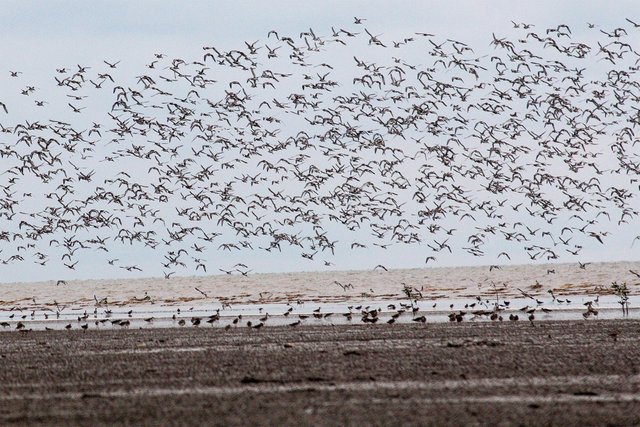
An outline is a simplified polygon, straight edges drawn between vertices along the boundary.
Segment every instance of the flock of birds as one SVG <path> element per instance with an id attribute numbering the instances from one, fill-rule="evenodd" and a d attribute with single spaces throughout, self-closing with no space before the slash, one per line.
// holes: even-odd
<path id="1" fill-rule="evenodd" d="M 363 324 L 385 323 L 390 325 L 397 322 L 410 323 L 427 323 L 427 316 L 437 315 L 437 301 L 429 308 L 427 302 L 408 291 L 407 302 L 349 305 L 344 312 L 326 311 L 320 306 L 313 310 L 306 308 L 300 300 L 297 304 L 287 303 L 284 312 L 269 314 L 262 306 L 254 313 L 233 315 L 223 310 L 233 308 L 228 304 L 222 304 L 221 308 L 206 310 L 194 315 L 194 307 L 187 309 L 177 308 L 171 317 L 145 315 L 144 308 L 135 313 L 133 309 L 113 309 L 106 298 L 95 298 L 95 305 L 92 312 L 85 310 L 81 315 L 75 310 L 55 303 L 55 309 L 31 310 L 31 314 L 25 314 L 18 308 L 8 317 L 7 321 L 0 321 L 0 328 L 12 328 L 22 332 L 32 331 L 35 324 L 42 323 L 45 330 L 67 329 L 102 329 L 110 327 L 128 328 L 132 326 L 141 328 L 154 326 L 154 322 L 160 322 L 159 326 L 166 327 L 168 321 L 174 326 L 182 327 L 189 326 L 196 327 L 208 325 L 221 327 L 227 330 L 238 327 L 245 327 L 259 329 L 266 325 L 270 319 L 275 319 L 275 325 L 295 327 L 309 321 L 314 323 L 351 324 L 358 321 Z M 482 320 L 495 322 L 512 321 L 527 320 L 533 324 L 537 313 L 550 313 L 556 309 L 548 307 L 570 306 L 571 300 L 567 298 L 559 298 L 550 290 L 551 300 L 543 300 L 520 289 L 523 297 L 520 302 L 530 302 L 517 308 L 508 300 L 500 299 L 498 294 L 495 299 L 477 296 L 474 301 L 458 307 L 453 303 L 449 304 L 447 317 L 449 322 L 461 323 L 466 319 L 474 321 Z M 585 308 L 581 315 L 586 319 L 599 316 L 599 295 L 581 304 Z M 153 299 L 148 295 L 138 301 L 154 304 Z"/>
<path id="2" fill-rule="evenodd" d="M 494 298 L 476 296 L 473 302 L 451 303 L 443 311 L 435 300 L 432 304 L 423 299 L 419 289 L 405 285 L 406 302 L 399 300 L 392 303 L 352 304 L 346 306 L 346 312 L 337 306 L 333 308 L 343 312 L 324 311 L 322 306 L 310 311 L 300 299 L 296 304 L 287 301 L 285 311 L 270 315 L 262 305 L 255 311 L 236 313 L 224 312 L 225 308 L 233 311 L 231 304 L 223 302 L 220 308 L 198 309 L 196 314 L 193 307 L 186 309 L 177 308 L 170 318 L 163 314 L 157 317 L 145 315 L 144 309 L 134 315 L 134 308 L 124 312 L 122 308 L 114 310 L 109 305 L 108 298 L 97 298 L 94 294 L 95 304 L 92 314 L 85 309 L 82 315 L 77 314 L 77 307 L 70 310 L 54 301 L 55 309 L 31 310 L 30 315 L 24 314 L 22 308 L 14 307 L 7 319 L 15 323 L 15 330 L 24 333 L 43 328 L 48 331 L 79 329 L 85 331 L 89 329 L 166 327 L 170 325 L 174 327 L 198 327 L 208 325 L 228 329 L 242 327 L 257 330 L 265 326 L 270 319 L 275 319 L 273 326 L 297 327 L 310 321 L 314 324 L 351 324 L 358 321 L 362 324 L 384 323 L 391 325 L 397 322 L 423 324 L 427 323 L 427 314 L 432 320 L 445 315 L 449 322 L 460 323 L 465 320 L 498 322 L 528 320 L 533 327 L 537 312 L 547 316 L 558 309 L 563 310 L 565 316 L 580 311 L 585 320 L 599 315 L 600 294 L 580 302 L 577 308 L 569 298 L 556 296 L 552 290 L 547 291 L 551 299 L 537 296 L 518 288 L 522 296 L 514 302 L 500 297 L 498 289 Z M 629 316 L 629 299 L 624 284 L 624 295 L 618 294 L 623 316 Z M 145 296 L 134 300 L 152 304 L 156 302 L 145 291 Z M 12 322 L 0 321 L 1 329 L 12 328 Z M 609 335 L 616 341 L 618 332 Z M 636 276 L 640 277 L 640 273 L 630 271 Z M 74 319 L 78 321 L 71 320 L 68 324 L 65 319 Z"/>
<path id="3" fill-rule="evenodd" d="M 188 272 L 249 274 L 249 260 L 230 267 L 219 264 L 212 252 L 282 251 L 329 266 L 335 253 L 403 245 L 420 246 L 427 264 L 445 253 L 465 252 L 507 261 L 515 249 L 524 250 L 531 261 L 546 261 L 579 255 L 586 244 L 603 244 L 620 225 L 637 223 L 640 206 L 640 145 L 634 131 L 640 122 L 640 53 L 635 50 L 640 25 L 629 19 L 618 28 L 602 29 L 590 24 L 576 35 L 566 24 L 544 29 L 528 23 L 513 23 L 509 38 L 492 33 L 487 44 L 477 46 L 427 33 L 413 33 L 397 41 L 374 32 L 358 17 L 352 25 L 322 35 L 311 29 L 292 36 L 270 31 L 264 41 L 249 41 L 232 49 L 206 45 L 198 58 L 172 58 L 157 52 L 131 76 L 122 62 L 108 59 L 92 64 L 59 66 L 49 81 L 30 81 L 30 70 L 9 70 L 3 80 L 4 93 L 17 86 L 15 101 L 0 100 L 0 265 L 24 262 L 47 266 L 60 262 L 71 271 L 84 259 L 103 257 L 106 263 L 131 273 L 149 269 L 139 262 L 144 251 L 153 254 L 166 278 Z M 631 247 L 640 236 L 626 236 Z"/>

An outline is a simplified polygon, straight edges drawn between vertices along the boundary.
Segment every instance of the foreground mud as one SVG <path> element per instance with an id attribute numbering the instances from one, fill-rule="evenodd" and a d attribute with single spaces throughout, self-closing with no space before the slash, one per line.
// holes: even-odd
<path id="1" fill-rule="evenodd" d="M 223 329 L 211 328 L 81 331 L 40 331 L 0 334 L 0 424 L 5 425 L 351 425 L 640 425 L 640 360 L 638 356 L 640 320 L 600 320 L 592 321 L 482 323 L 284 327 Z"/>

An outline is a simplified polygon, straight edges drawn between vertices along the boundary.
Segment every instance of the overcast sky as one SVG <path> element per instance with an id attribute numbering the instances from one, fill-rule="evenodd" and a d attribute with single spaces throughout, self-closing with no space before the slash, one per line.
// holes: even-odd
<path id="1" fill-rule="evenodd" d="M 560 24 L 568 24 L 576 36 L 588 29 L 588 23 L 607 30 L 626 24 L 625 17 L 640 23 L 640 2 L 634 1 L 407 1 L 368 1 L 243 1 L 229 2 L 207 1 L 32 1 L 4 2 L 0 11 L 0 100 L 8 104 L 20 98 L 9 78 L 9 70 L 21 71 L 24 82 L 38 86 L 38 96 L 43 99 L 48 98 L 48 91 L 56 90 L 51 83 L 56 68 L 79 65 L 102 64 L 102 60 L 121 61 L 121 67 L 134 73 L 156 53 L 162 52 L 171 57 L 202 58 L 202 46 L 213 45 L 229 49 L 243 46 L 244 41 L 266 40 L 269 30 L 295 35 L 310 28 L 320 34 L 330 34 L 331 27 L 340 28 L 352 26 L 355 16 L 366 19 L 365 26 L 383 39 L 389 40 L 419 31 L 462 41 L 477 46 L 489 46 L 493 32 L 500 37 L 513 34 L 513 21 L 535 24 L 538 30 Z M 424 256 L 406 248 L 386 252 L 362 252 L 338 259 L 335 269 L 370 268 L 385 259 L 392 267 L 423 267 Z M 613 241 L 604 252 L 598 244 L 584 248 L 582 260 L 638 260 L 640 242 L 632 249 L 627 241 Z M 45 270 L 33 271 L 31 265 L 17 266 L 8 269 L 3 281 L 46 279 L 52 274 Z M 294 263 L 281 260 L 271 260 L 256 267 L 257 271 L 317 269 L 317 265 Z M 71 274 L 63 270 L 55 274 L 80 277 L 110 277 L 124 272 L 93 269 Z M 451 256 L 445 259 L 441 265 L 490 263 L 490 260 Z M 18 111 L 26 118 L 38 112 Z M 635 231 L 630 226 L 626 232 L 630 235 Z"/>
<path id="2" fill-rule="evenodd" d="M 564 23 L 579 31 L 589 22 L 607 28 L 624 24 L 624 18 L 640 17 L 640 5 L 634 1 L 478 1 L 368 1 L 252 1 L 230 2 L 204 1 L 99 1 L 5 2 L 0 12 L 2 42 L 0 49 L 4 64 L 20 63 L 45 64 L 63 63 L 116 55 L 120 57 L 144 55 L 151 51 L 187 52 L 212 42 L 231 45 L 264 37 L 269 30 L 276 29 L 283 33 L 295 34 L 310 27 L 319 32 L 328 32 L 331 26 L 338 27 L 352 23 L 354 16 L 366 18 L 367 26 L 386 35 L 401 32 L 426 31 L 469 42 L 483 40 L 489 43 L 492 32 L 506 34 L 511 27 L 511 21 L 535 23 L 538 28 Z"/>

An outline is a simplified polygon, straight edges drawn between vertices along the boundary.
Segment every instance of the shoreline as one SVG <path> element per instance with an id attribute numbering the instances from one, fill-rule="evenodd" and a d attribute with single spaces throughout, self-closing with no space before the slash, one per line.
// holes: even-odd
<path id="1" fill-rule="evenodd" d="M 67 281 L 56 285 L 57 281 L 26 283 L 0 284 L 0 308 L 14 306 L 29 307 L 61 305 L 83 305 L 89 307 L 106 298 L 110 305 L 136 305 L 151 302 L 170 304 L 196 304 L 213 300 L 222 304 L 277 303 L 308 301 L 331 303 L 402 299 L 408 296 L 428 300 L 490 298 L 500 297 L 504 299 L 522 297 L 523 291 L 540 299 L 551 296 L 550 291 L 559 298 L 576 295 L 607 295 L 612 293 L 611 286 L 614 282 L 628 284 L 629 295 L 640 295 L 640 262 L 603 262 L 580 266 L 576 264 L 554 264 L 554 268 L 548 268 L 549 264 L 505 266 L 493 269 L 484 267 L 428 268 L 398 270 L 336 271 L 297 273 L 272 273 L 266 274 L 197 276 L 184 278 L 178 277 L 167 279 L 158 278 Z"/>
<path id="2" fill-rule="evenodd" d="M 526 266 L 534 267 L 541 270 L 549 268 L 568 266 L 575 266 L 578 262 L 568 262 L 549 262 L 534 264 L 508 263 L 504 264 L 500 263 L 472 265 L 440 266 L 432 266 L 388 268 L 387 272 L 417 271 L 431 271 L 436 272 L 463 269 L 470 269 L 482 271 L 488 271 L 491 267 L 506 268 L 514 268 Z M 381 272 L 385 270 L 367 269 L 321 270 L 300 270 L 277 272 L 252 272 L 248 277 L 256 277 L 265 278 L 284 275 L 292 276 L 309 275 L 330 275 L 356 274 Z M 142 277 L 82 278 L 64 280 L 68 283 L 81 282 L 107 283 L 122 282 L 143 282 L 149 280 L 162 281 L 167 280 L 161 276 L 144 276 Z M 242 278 L 242 274 L 236 273 L 231 275 L 220 272 L 221 273 L 194 275 L 182 275 L 172 276 L 171 279 L 184 280 L 190 280 L 226 278 Z M 636 266 L 640 266 L 640 260 L 627 260 L 605 261 L 587 260 L 582 263 L 589 265 L 609 265 L 620 264 Z M 0 281 L 0 286 L 11 285 L 42 285 L 55 284 L 58 279 L 51 279 L 47 280 L 21 281 Z"/>
<path id="3" fill-rule="evenodd" d="M 611 296 L 576 295 L 568 299 L 525 297 L 499 300 L 485 299 L 461 299 L 421 300 L 417 299 L 365 300 L 337 303 L 320 301 L 304 302 L 232 304 L 208 301 L 171 304 L 153 303 L 130 305 L 116 305 L 96 301 L 94 305 L 58 305 L 48 308 L 14 307 L 0 311 L 0 332 L 36 330 L 102 330 L 188 328 L 253 328 L 289 326 L 315 326 L 362 325 L 378 323 L 403 324 L 419 323 L 430 324 L 453 322 L 480 323 L 569 321 L 606 319 L 611 320 L 640 319 L 640 297 L 632 296 L 628 299 L 627 311 L 623 312 L 619 297 Z"/>
<path id="4" fill-rule="evenodd" d="M 236 327 L 249 324 L 254 327 L 307 324 L 329 325 L 386 322 L 396 323 L 521 320 L 528 321 L 634 318 L 640 318 L 640 263 L 608 262 L 590 264 L 556 264 L 552 270 L 546 265 L 519 265 L 488 269 L 479 267 L 435 268 L 285 274 L 208 276 L 191 278 L 79 281 L 46 284 L 0 285 L 0 330 L 31 329 L 69 329 L 142 328 L 205 326 Z M 628 312 L 623 317 L 620 302 L 626 295 Z M 624 292 L 614 293 L 613 283 L 626 285 Z"/>

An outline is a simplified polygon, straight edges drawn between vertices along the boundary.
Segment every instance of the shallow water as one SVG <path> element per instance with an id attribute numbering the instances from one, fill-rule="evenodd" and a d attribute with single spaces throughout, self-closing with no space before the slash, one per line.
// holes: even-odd
<path id="1" fill-rule="evenodd" d="M 493 299 L 462 299 L 366 301 L 359 303 L 279 303 L 223 305 L 219 303 L 198 303 L 144 304 L 111 307 L 104 305 L 88 308 L 80 306 L 65 307 L 58 311 L 50 310 L 0 310 L 0 319 L 6 331 L 15 330 L 20 322 L 26 329 L 80 329 L 82 324 L 91 329 L 191 327 L 241 327 L 298 325 L 327 325 L 379 323 L 386 323 L 399 313 L 394 322 L 399 323 L 419 322 L 424 315 L 424 323 L 459 321 L 471 322 L 512 321 L 512 316 L 518 316 L 519 321 L 575 320 L 640 318 L 640 296 L 630 297 L 627 314 L 622 312 L 618 297 L 610 295 L 595 297 L 591 295 L 575 296 L 561 303 L 551 298 L 534 299 L 520 298 L 497 301 Z M 462 315 L 459 320 L 451 316 Z M 498 318 L 491 319 L 493 312 Z"/>
<path id="2" fill-rule="evenodd" d="M 640 279 L 630 271 L 640 272 L 640 262 L 592 263 L 581 269 L 578 264 L 532 265 L 503 266 L 499 269 L 486 267 L 428 268 L 423 269 L 264 274 L 241 276 L 225 275 L 160 279 L 74 281 L 58 286 L 52 282 L 0 284 L 0 322 L 8 322 L 4 330 L 14 330 L 19 321 L 28 329 L 92 327 L 103 328 L 123 327 L 170 327 L 191 326 L 200 319 L 200 326 L 242 326 L 262 324 L 269 325 L 286 325 L 299 321 L 305 324 L 339 324 L 362 321 L 362 311 L 376 311 L 376 322 L 387 322 L 399 310 L 405 311 L 394 320 L 401 323 L 425 316 L 428 322 L 450 321 L 450 314 L 464 312 L 462 321 L 488 321 L 493 311 L 507 321 L 512 314 L 526 321 L 531 313 L 535 320 L 570 319 L 621 318 L 622 314 L 619 297 L 612 295 L 611 282 L 627 283 L 629 297 L 629 317 L 638 317 L 640 304 Z M 206 323 L 216 313 L 219 320 Z M 592 310 L 584 305 L 591 301 Z"/>

